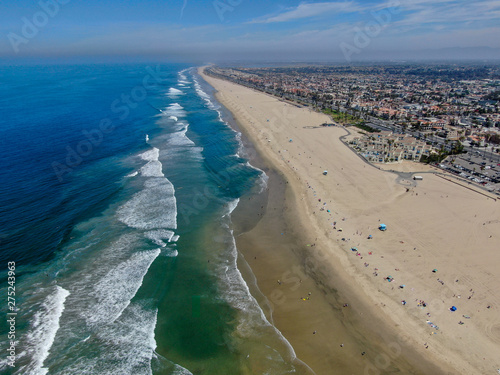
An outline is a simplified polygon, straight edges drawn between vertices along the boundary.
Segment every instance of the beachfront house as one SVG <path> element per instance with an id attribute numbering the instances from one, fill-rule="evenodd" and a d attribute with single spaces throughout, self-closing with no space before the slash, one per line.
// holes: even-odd
<path id="1" fill-rule="evenodd" d="M 419 161 L 423 155 L 429 155 L 433 147 L 411 136 L 398 134 L 394 134 L 390 131 L 386 131 L 375 134 L 366 134 L 362 136 L 354 138 L 350 143 L 366 160 L 377 163 L 392 162 L 400 162 L 403 160 L 408 160 Z"/>

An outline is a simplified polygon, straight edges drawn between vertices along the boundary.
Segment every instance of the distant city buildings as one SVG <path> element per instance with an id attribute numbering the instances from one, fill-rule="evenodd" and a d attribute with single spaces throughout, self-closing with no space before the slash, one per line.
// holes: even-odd
<path id="1" fill-rule="evenodd" d="M 348 144 L 368 161 L 375 163 L 396 163 L 405 160 L 430 162 L 465 181 L 482 185 L 486 190 L 500 194 L 500 66 L 472 65 L 432 65 L 404 64 L 344 66 L 309 66 L 250 68 L 210 67 L 206 69 L 207 74 L 250 87 L 298 104 L 312 107 L 329 114 L 336 123 L 357 125 L 359 135 L 349 137 Z M 460 154 L 465 148 L 466 154 Z"/>
<path id="2" fill-rule="evenodd" d="M 208 73 L 290 100 L 322 110 L 329 109 L 350 115 L 360 120 L 369 121 L 374 118 L 387 121 L 402 133 L 410 131 L 417 132 L 423 136 L 434 135 L 450 142 L 459 140 L 476 146 L 495 145 L 499 149 L 500 129 L 500 67 L 480 65 L 442 65 L 394 64 L 396 65 L 350 66 L 313 66 L 244 68 L 209 67 Z M 402 158 L 417 160 L 418 155 L 403 147 L 392 150 L 390 159 Z M 429 150 L 424 147 L 419 151 L 424 154 Z"/>

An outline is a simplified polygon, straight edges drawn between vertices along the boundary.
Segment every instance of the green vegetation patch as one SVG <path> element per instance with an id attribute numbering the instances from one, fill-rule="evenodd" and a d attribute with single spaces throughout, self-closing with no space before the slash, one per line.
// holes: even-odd
<path id="1" fill-rule="evenodd" d="M 363 123 L 365 122 L 360 122 L 353 125 L 361 129 L 371 133 L 377 133 L 381 131 L 378 129 L 373 128 L 365 124 Z"/>
<path id="2" fill-rule="evenodd" d="M 323 113 L 327 114 L 327 115 L 331 116 L 334 121 L 343 124 L 360 122 L 361 120 L 360 118 L 352 115 L 327 108 L 328 109 L 323 109 Z"/>

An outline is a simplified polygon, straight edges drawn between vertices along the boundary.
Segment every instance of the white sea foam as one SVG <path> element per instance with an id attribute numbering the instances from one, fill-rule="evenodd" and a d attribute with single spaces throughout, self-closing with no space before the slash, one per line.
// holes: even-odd
<path id="1" fill-rule="evenodd" d="M 185 112 L 183 107 L 177 103 L 172 103 L 163 111 L 162 112 L 168 116 L 174 116 L 178 118 L 183 117 L 186 115 L 186 112 Z"/>
<path id="2" fill-rule="evenodd" d="M 164 149 L 168 150 L 171 146 L 190 146 L 194 145 L 194 142 L 186 136 L 187 129 L 187 125 L 179 131 L 172 133 L 169 134 L 168 139 L 166 139 L 166 144 L 164 145 L 168 146 Z"/>
<path id="3" fill-rule="evenodd" d="M 218 115 L 219 120 L 226 125 L 229 129 L 235 133 L 235 137 L 239 145 L 238 150 L 235 155 L 236 157 L 240 157 L 240 154 L 245 154 L 244 150 L 244 146 L 242 140 L 241 141 L 242 133 L 234 129 L 223 119 L 221 111 L 219 110 L 220 106 L 216 106 L 210 99 L 210 96 L 204 91 L 196 78 L 194 78 L 194 83 L 196 91 L 200 97 L 206 101 L 209 108 L 216 111 Z M 260 172 L 259 178 L 257 182 L 260 188 L 259 194 L 267 188 L 268 177 L 264 171 L 252 165 L 247 161 L 246 166 Z"/>
<path id="4" fill-rule="evenodd" d="M 259 177 L 257 181 L 258 186 L 259 184 L 260 189 L 259 193 L 261 193 L 266 189 L 268 185 L 267 185 L 269 178 L 269 176 L 262 170 L 252 165 L 251 165 L 248 161 L 244 164 L 248 167 L 258 171 L 259 172 Z"/>
<path id="5" fill-rule="evenodd" d="M 296 355 L 293 348 L 290 344 L 277 328 L 268 321 L 263 311 L 260 307 L 257 301 L 251 294 L 248 287 L 243 278 L 236 264 L 237 254 L 236 244 L 231 230 L 232 241 L 231 246 L 232 250 L 228 260 L 229 265 L 225 267 L 224 271 L 225 275 L 223 282 L 225 286 L 224 288 L 226 292 L 225 297 L 228 302 L 242 314 L 240 321 L 237 327 L 238 334 L 245 338 L 250 337 L 254 337 L 256 333 L 261 330 L 271 330 L 280 337 L 281 341 L 285 344 L 290 358 L 295 359 Z"/>
<path id="6" fill-rule="evenodd" d="M 68 277 L 62 276 L 71 293 L 66 301 L 66 308 L 61 319 L 61 324 L 51 352 L 65 355 L 63 362 L 56 361 L 65 365 L 57 370 L 51 368 L 51 374 L 86 374 L 149 373 L 140 371 L 134 372 L 120 372 L 121 365 L 135 360 L 134 358 L 118 357 L 123 351 L 128 350 L 130 355 L 142 348 L 133 341 L 118 342 L 111 332 L 115 330 L 129 330 L 137 333 L 137 326 L 131 323 L 129 327 L 123 327 L 123 316 L 132 304 L 131 301 L 142 284 L 151 264 L 160 253 L 160 249 L 137 252 L 137 248 L 144 245 L 144 240 L 140 241 L 143 236 L 136 233 L 127 233 L 108 246 L 99 250 L 84 267 L 73 265 L 79 272 L 74 272 Z M 98 336 L 102 332 L 108 332 L 104 339 Z M 143 336 L 136 339 L 142 342 L 148 338 Z M 143 323 L 139 318 L 134 322 L 138 325 Z M 142 366 L 147 368 L 149 362 L 144 362 Z"/>
<path id="7" fill-rule="evenodd" d="M 185 108 L 183 107 L 178 103 L 174 103 L 170 104 L 168 108 L 174 109 L 177 110 L 181 110 Z"/>
<path id="8" fill-rule="evenodd" d="M 222 114 L 218 108 L 211 108 L 218 113 L 219 120 L 227 126 L 230 130 L 234 132 L 236 139 L 238 143 L 238 150 L 235 155 L 237 157 L 241 157 L 240 154 L 246 155 L 245 154 L 244 146 L 241 137 L 242 137 L 242 133 L 234 129 L 222 118 Z M 269 178 L 266 173 L 262 170 L 252 165 L 248 161 L 245 163 L 247 167 L 251 168 L 260 172 L 259 178 L 257 182 L 260 187 L 259 194 L 267 188 L 267 182 Z M 207 97 L 209 96 L 203 92 Z M 201 91 L 201 86 L 200 89 Z"/>
<path id="9" fill-rule="evenodd" d="M 190 68 L 182 70 L 178 73 L 179 77 L 179 80 L 182 81 L 187 81 L 187 77 L 184 73 L 188 71 L 189 69 Z"/>
<path id="10" fill-rule="evenodd" d="M 142 159 L 149 162 L 142 167 L 141 166 L 140 171 L 141 175 L 145 177 L 164 177 L 162 170 L 162 164 L 158 161 L 159 155 L 159 149 L 156 147 L 143 153 L 139 155 Z"/>
<path id="11" fill-rule="evenodd" d="M 181 90 L 174 88 L 170 88 L 168 93 L 167 95 L 171 98 L 175 98 L 179 96 L 184 94 Z"/>
<path id="12" fill-rule="evenodd" d="M 90 315 L 86 317 L 88 324 L 92 326 L 112 323 L 120 316 L 135 295 L 142 284 L 144 278 L 150 266 L 160 253 L 160 249 L 155 250 L 136 252 L 127 260 L 114 267 L 101 279 L 95 283 L 93 296 L 97 301 L 89 311 Z"/>
<path id="13" fill-rule="evenodd" d="M 147 177 L 163 177 L 164 175 L 162 171 L 162 166 L 161 162 L 157 161 L 151 161 L 147 163 L 147 164 L 140 168 L 140 172 L 142 176 Z"/>
<path id="14" fill-rule="evenodd" d="M 176 121 L 178 121 L 178 118 L 175 116 L 169 116 L 169 119 Z"/>
<path id="15" fill-rule="evenodd" d="M 226 254 L 226 260 L 225 265 L 221 263 L 222 272 L 224 276 L 222 280 L 224 287 L 225 294 L 224 295 L 225 299 L 235 308 L 241 311 L 259 311 L 264 324 L 269 324 L 260 308 L 256 309 L 256 302 L 250 293 L 248 287 L 244 281 L 236 265 L 237 250 L 233 237 L 229 246 L 230 246 L 232 250 L 230 254 Z M 251 331 L 251 326 L 247 328 Z"/>
<path id="16" fill-rule="evenodd" d="M 149 231 L 144 233 L 145 237 L 151 240 L 156 244 L 164 248 L 168 244 L 165 242 L 171 242 L 172 239 L 174 235 L 174 232 L 172 231 L 167 230 L 163 229 L 158 229 L 160 230 Z"/>
<path id="17" fill-rule="evenodd" d="M 129 201 L 117 209 L 117 216 L 120 221 L 133 228 L 148 230 L 153 229 L 176 229 L 177 225 L 176 220 L 177 212 L 175 194 L 175 189 L 169 180 L 165 178 L 162 169 L 162 165 L 159 159 L 159 149 L 155 147 L 139 155 L 144 160 L 148 162 L 140 169 L 141 176 L 149 177 L 144 183 L 144 189 L 135 194 Z"/>
<path id="18" fill-rule="evenodd" d="M 231 215 L 234 210 L 237 206 L 240 200 L 238 198 L 231 201 L 227 204 L 227 210 L 228 212 L 223 216 Z"/>
<path id="19" fill-rule="evenodd" d="M 289 360 L 297 358 L 292 347 L 284 337 L 267 319 L 263 311 L 260 307 L 256 299 L 252 295 L 237 266 L 237 250 L 235 241 L 232 230 L 229 229 L 230 225 L 230 213 L 233 212 L 236 202 L 232 201 L 226 207 L 228 213 L 223 216 L 223 226 L 227 228 L 228 233 L 226 238 L 221 238 L 221 241 L 228 243 L 229 247 L 220 256 L 218 270 L 220 277 L 220 289 L 223 293 L 223 297 L 232 307 L 238 311 L 240 316 L 238 322 L 236 333 L 241 339 L 245 340 L 250 339 L 254 340 L 261 335 L 269 336 L 270 333 L 274 333 L 284 345 L 280 351 L 270 347 L 267 357 L 270 359 L 268 369 L 269 373 L 274 373 L 274 369 L 278 362 L 282 364 L 289 363 Z M 290 364 L 290 370 L 294 373 L 293 366 Z"/>
<path id="20" fill-rule="evenodd" d="M 131 303 L 117 320 L 112 323 L 103 325 L 95 332 L 95 336 L 89 341 L 89 345 L 93 345 L 93 351 L 86 349 L 84 355 L 80 355 L 60 372 L 56 375 L 92 375 L 96 374 L 105 375 L 127 374 L 142 375 L 152 375 L 151 363 L 156 347 L 154 332 L 157 320 L 157 310 L 144 308 L 140 303 Z"/>
<path id="21" fill-rule="evenodd" d="M 152 374 L 151 363 L 156 345 L 155 337 L 154 333 L 157 321 L 157 310 L 148 310 L 138 304 L 131 304 L 121 317 L 117 324 L 101 331 L 99 335 L 102 340 L 106 340 L 113 349 L 113 352 L 108 354 L 103 360 L 104 364 L 108 363 L 112 369 L 106 373 L 113 374 L 121 374 L 148 375 Z M 120 361 L 116 360 L 119 357 Z M 97 372 L 101 374 L 104 372 Z"/>
<path id="22" fill-rule="evenodd" d="M 27 355 L 31 357 L 30 363 L 20 368 L 17 374 L 24 374 L 43 375 L 48 373 L 48 369 L 43 367 L 43 364 L 48 355 L 60 326 L 60 318 L 64 310 L 64 304 L 67 297 L 70 293 L 65 289 L 57 285 L 54 292 L 48 295 L 35 314 L 29 331 L 24 338 L 27 341 L 20 347 L 25 350 L 19 354 L 19 358 L 23 357 Z"/>
<path id="23" fill-rule="evenodd" d="M 134 177 L 138 175 L 138 171 L 135 171 L 131 173 L 125 176 L 125 177 L 129 178 Z"/>
<path id="24" fill-rule="evenodd" d="M 177 213 L 175 191 L 173 186 L 167 178 L 150 178 L 145 182 L 143 190 L 137 193 L 127 202 L 117 210 L 118 219 L 130 227 L 144 230 L 159 229 L 177 229 L 177 224 L 176 219 Z"/>
<path id="25" fill-rule="evenodd" d="M 234 129 L 223 119 L 221 111 L 219 110 L 220 106 L 216 106 L 210 99 L 210 96 L 204 91 L 196 78 L 193 78 L 194 82 L 195 88 L 199 96 L 207 102 L 207 106 L 211 109 L 217 111 L 219 120 L 226 125 L 229 129 L 235 133 L 235 137 L 239 145 L 238 150 L 235 155 L 236 157 L 240 157 L 240 154 L 245 154 L 244 150 L 244 146 L 242 140 L 241 141 L 242 133 Z M 259 194 L 267 188 L 268 177 L 264 171 L 252 165 L 247 161 L 246 166 L 260 172 L 259 178 L 257 182 L 260 188 Z"/>
<path id="26" fill-rule="evenodd" d="M 196 90 L 200 97 L 205 98 L 203 99 L 208 99 L 210 98 L 208 94 L 201 88 L 201 86 L 197 80 L 195 78 L 194 83 L 194 85 Z"/>
<path id="27" fill-rule="evenodd" d="M 259 194 L 263 192 L 263 191 L 267 189 L 269 177 L 266 173 L 262 171 L 262 172 L 259 176 L 259 180 L 258 178 L 257 182 L 260 188 L 259 193 Z"/>
<path id="28" fill-rule="evenodd" d="M 158 160 L 159 154 L 159 149 L 155 147 L 153 147 L 153 148 L 139 155 L 140 158 L 146 161 L 153 161 Z"/>
<path id="29" fill-rule="evenodd" d="M 220 106 L 214 104 L 211 100 L 209 95 L 204 91 L 196 78 L 193 79 L 194 82 L 195 90 L 200 97 L 206 102 L 208 108 L 214 110 L 218 110 L 219 107 L 220 109 Z M 220 116 L 220 111 L 219 114 Z"/>

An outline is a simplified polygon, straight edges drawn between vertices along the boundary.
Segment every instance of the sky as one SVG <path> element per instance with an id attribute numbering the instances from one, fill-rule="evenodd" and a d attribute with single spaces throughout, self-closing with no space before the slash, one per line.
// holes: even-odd
<path id="1" fill-rule="evenodd" d="M 260 61 L 298 62 L 317 61 L 341 61 L 442 58 L 500 59 L 500 0 L 356 0 L 323 1 L 205 0 L 41 0 L 37 1 L 13 0 L 0 4 L 0 60 L 10 61 L 55 59 L 68 60 L 166 60 L 203 62 Z"/>

